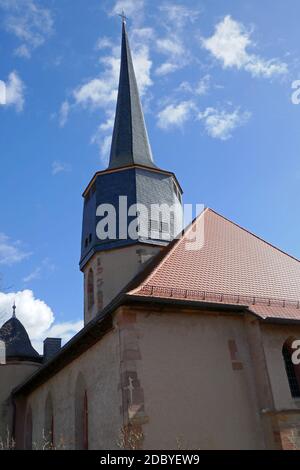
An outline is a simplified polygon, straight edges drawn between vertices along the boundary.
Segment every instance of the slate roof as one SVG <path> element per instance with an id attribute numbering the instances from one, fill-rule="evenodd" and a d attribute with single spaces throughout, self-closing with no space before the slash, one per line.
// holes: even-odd
<path id="1" fill-rule="evenodd" d="M 41 356 L 37 352 L 32 346 L 30 339 L 26 330 L 20 321 L 17 318 L 13 317 L 3 325 L 0 330 L 0 340 L 4 342 L 6 346 L 6 360 L 12 359 L 27 360 L 40 360 Z"/>
<path id="2" fill-rule="evenodd" d="M 110 157 L 110 161 L 108 169 L 113 169 L 135 164 L 150 167 L 156 167 L 154 163 L 147 132 L 143 113 L 137 84 L 128 37 L 126 29 L 126 24 L 123 20 L 122 29 L 122 37 L 121 66 L 117 106 L 114 127 Z"/>
<path id="3" fill-rule="evenodd" d="M 167 252 L 146 276 L 130 291 L 128 295 L 168 299 L 177 299 L 228 304 L 246 305 L 253 312 L 262 318 L 270 318 L 300 320 L 300 262 L 210 209 L 206 209 L 194 222 L 185 233 L 181 239 L 174 242 Z M 194 230 L 198 234 L 199 240 L 196 246 L 197 250 L 189 249 L 193 247 L 189 240 Z"/>

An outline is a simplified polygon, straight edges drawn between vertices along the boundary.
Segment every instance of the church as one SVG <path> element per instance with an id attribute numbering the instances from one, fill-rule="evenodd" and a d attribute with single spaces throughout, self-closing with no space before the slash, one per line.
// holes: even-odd
<path id="1" fill-rule="evenodd" d="M 72 449 L 97 450 L 132 449 L 193 450 L 237 449 L 300 450 L 300 367 L 296 349 L 300 339 L 300 261 L 207 207 L 186 229 L 182 231 L 182 188 L 174 173 L 156 166 L 152 154 L 142 109 L 125 22 L 123 17 L 120 82 L 110 157 L 108 168 L 95 174 L 83 194 L 84 202 L 80 267 L 84 277 L 84 328 L 63 347 L 57 338 L 45 338 L 43 356 L 36 352 L 14 306 L 12 317 L 0 329 L 0 439 L 17 449 Z M 100 237 L 109 206 L 114 209 L 117 236 Z M 135 223 L 134 235 L 124 235 L 124 222 L 120 205 L 125 198 L 129 206 L 135 208 L 126 222 L 126 228 Z M 162 208 L 157 216 L 148 210 L 154 206 Z M 176 207 L 168 219 L 167 207 Z"/>

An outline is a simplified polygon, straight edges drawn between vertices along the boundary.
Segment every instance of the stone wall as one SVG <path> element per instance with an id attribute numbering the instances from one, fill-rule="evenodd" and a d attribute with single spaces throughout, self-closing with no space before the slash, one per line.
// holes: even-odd
<path id="1" fill-rule="evenodd" d="M 39 364 L 28 362 L 10 362 L 4 365 L 0 365 L 0 442 L 6 440 L 9 434 L 11 437 L 13 429 L 13 405 L 11 397 L 11 391 L 37 370 L 40 366 Z"/>
<path id="2" fill-rule="evenodd" d="M 137 435 L 143 435 L 142 444 L 145 449 L 239 449 L 263 449 L 265 445 L 253 371 L 253 366 L 247 340 L 247 331 L 244 318 L 230 315 L 216 315 L 212 313 L 170 312 L 132 311 L 123 309 L 118 320 L 122 342 L 121 348 L 123 387 L 123 403 L 124 423 Z"/>
<path id="3" fill-rule="evenodd" d="M 75 386 L 80 373 L 87 387 L 89 449 L 139 448 L 150 449 L 287 449 L 299 447 L 300 415 L 300 405 L 291 396 L 281 351 L 283 343 L 292 335 L 300 337 L 300 328 L 294 327 L 263 325 L 255 316 L 239 314 L 174 308 L 150 305 L 118 308 L 114 318 L 114 329 L 86 352 L 30 394 L 27 404 L 33 410 L 33 442 L 37 448 L 43 445 L 42 437 L 45 424 L 45 403 L 50 393 L 53 402 L 55 447 L 73 449 L 75 445 Z"/>
<path id="4" fill-rule="evenodd" d="M 120 418 L 119 363 L 118 331 L 112 331 L 90 349 L 30 394 L 25 405 L 27 410 L 31 407 L 32 411 L 33 433 L 33 448 L 38 449 L 42 448 L 45 443 L 43 436 L 45 429 L 46 413 L 45 409 L 47 397 L 50 396 L 53 404 L 54 420 L 54 447 L 60 449 L 75 449 L 75 399 L 76 385 L 79 374 L 83 377 L 87 387 L 88 409 L 88 425 L 89 449 L 96 449 L 117 448 L 122 426 Z M 25 437 L 23 435 L 23 442 L 17 445 L 24 445 Z M 26 410 L 24 414 L 26 421 Z"/>
<path id="5" fill-rule="evenodd" d="M 161 248 L 149 245 L 140 245 L 134 246 L 96 253 L 84 268 L 84 299 L 85 325 L 94 318 L 109 302 L 113 300 L 117 295 L 129 282 L 134 276 L 138 274 L 153 257 L 159 252 Z M 94 304 L 92 308 L 88 309 L 88 274 L 91 268 L 94 274 Z"/>

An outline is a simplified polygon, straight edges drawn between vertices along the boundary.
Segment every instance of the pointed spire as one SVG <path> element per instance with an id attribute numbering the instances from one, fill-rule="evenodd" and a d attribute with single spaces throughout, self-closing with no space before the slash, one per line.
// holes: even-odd
<path id="1" fill-rule="evenodd" d="M 138 164 L 150 167 L 155 167 L 153 160 L 144 118 L 135 74 L 126 27 L 126 18 L 123 11 L 122 16 L 122 39 L 121 66 L 119 88 L 117 105 L 110 158 L 109 169 L 122 167 L 130 165 Z"/>
<path id="2" fill-rule="evenodd" d="M 16 307 L 15 300 L 12 308 L 13 310 L 13 318 L 16 318 Z"/>

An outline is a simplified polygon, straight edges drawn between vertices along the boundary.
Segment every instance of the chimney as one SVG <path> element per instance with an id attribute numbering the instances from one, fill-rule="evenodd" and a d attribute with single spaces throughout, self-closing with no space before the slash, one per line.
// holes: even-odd
<path id="1" fill-rule="evenodd" d="M 61 347 L 61 341 L 63 341 L 59 338 L 46 338 L 44 341 L 44 362 L 48 362 L 51 359 L 60 351 Z"/>

